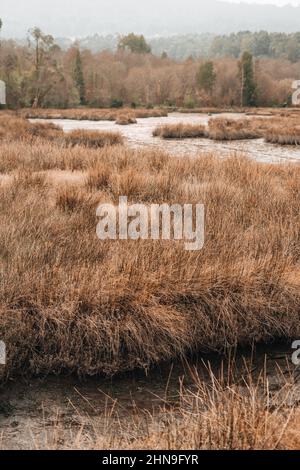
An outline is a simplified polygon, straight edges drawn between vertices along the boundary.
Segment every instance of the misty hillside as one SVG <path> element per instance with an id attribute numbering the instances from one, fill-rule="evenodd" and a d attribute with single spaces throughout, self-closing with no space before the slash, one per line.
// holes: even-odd
<path id="1" fill-rule="evenodd" d="M 298 31 L 300 27 L 300 7 L 285 6 L 281 7 L 262 5 L 233 4 L 221 2 L 217 0 L 188 0 L 184 2 L 177 0 L 154 0 L 150 2 L 143 0 L 66 0 L 62 2 L 58 0 L 2 0 L 0 8 L 0 15 L 4 23 L 2 34 L 5 37 L 24 37 L 30 27 L 37 25 L 47 32 L 57 36 L 81 37 L 91 35 L 95 33 L 104 34 L 132 32 L 143 33 L 149 36 L 211 32 L 220 34 L 244 30 L 260 30 L 289 32 Z"/>

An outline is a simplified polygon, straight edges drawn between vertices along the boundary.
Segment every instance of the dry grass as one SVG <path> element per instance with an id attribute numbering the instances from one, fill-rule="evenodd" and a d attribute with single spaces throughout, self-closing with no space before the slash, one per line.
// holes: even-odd
<path id="1" fill-rule="evenodd" d="M 158 126 L 153 132 L 153 137 L 161 137 L 166 139 L 171 138 L 183 139 L 184 138 L 209 138 L 213 140 L 220 140 L 224 141 L 229 140 L 255 139 L 263 136 L 274 123 L 278 122 L 277 118 L 268 119 L 259 117 L 248 119 L 230 119 L 222 117 L 209 119 L 208 129 L 204 125 L 188 124 L 182 123 Z"/>
<path id="2" fill-rule="evenodd" d="M 66 134 L 65 134 L 63 139 L 66 144 L 74 146 L 77 145 L 88 147 L 97 148 L 114 145 L 122 145 L 124 142 L 123 138 L 120 133 L 114 132 L 105 132 L 81 130 L 74 130 Z"/>
<path id="3" fill-rule="evenodd" d="M 128 108 L 114 109 L 95 109 L 83 108 L 81 109 L 67 109 L 63 110 L 47 109 L 27 109 L 19 111 L 20 115 L 29 119 L 33 119 L 37 118 L 42 119 L 63 119 L 80 120 L 101 121 L 105 120 L 114 121 L 120 118 L 120 116 L 129 115 L 135 118 L 162 117 L 167 115 L 167 111 L 155 108 L 153 109 L 132 109 Z"/>
<path id="4" fill-rule="evenodd" d="M 156 128 L 153 132 L 153 137 L 161 137 L 165 139 L 175 138 L 177 139 L 190 138 L 205 137 L 207 132 L 205 126 L 197 124 L 196 125 L 179 123 L 180 124 L 173 124 L 163 125 Z"/>
<path id="5" fill-rule="evenodd" d="M 175 111 L 182 113 L 207 114 L 217 114 L 215 115 L 226 113 L 236 114 L 237 113 L 244 113 L 249 116 L 253 116 L 278 117 L 276 116 L 285 117 L 300 117 L 300 108 L 270 108 L 266 107 L 262 108 L 244 108 L 235 106 L 233 107 L 207 107 L 185 108 L 174 108 L 170 110 Z"/>
<path id="6" fill-rule="evenodd" d="M 250 119 L 238 119 L 214 118 L 209 121 L 208 135 L 210 139 L 223 141 L 228 140 L 240 140 L 247 139 L 258 138 L 260 135 Z"/>
<path id="7" fill-rule="evenodd" d="M 63 146 L 74 146 L 76 145 L 93 148 L 99 148 L 110 145 L 121 145 L 124 143 L 123 138 L 119 132 L 106 132 L 83 130 L 75 130 L 65 134 L 62 128 L 50 122 L 45 123 L 35 122 L 37 123 L 32 123 L 23 118 L 18 118 L 5 114 L 0 117 L 0 139 L 7 141 L 26 141 L 31 142 L 37 145 L 37 140 L 41 141 L 50 142 Z"/>
<path id="8" fill-rule="evenodd" d="M 214 118 L 209 121 L 209 125 L 208 136 L 214 140 L 232 140 L 260 138 L 264 137 L 266 142 L 275 144 L 286 145 L 300 145 L 300 128 L 299 113 L 295 112 L 296 113 L 287 113 L 279 116 L 275 113 L 271 118 L 253 117 L 250 119 L 241 119 L 233 120 L 222 118 Z"/>
<path id="9" fill-rule="evenodd" d="M 0 115 L 0 138 L 1 140 L 5 139 L 18 140 L 24 139 L 31 140 L 36 137 L 46 138 L 48 140 L 52 140 L 61 136 L 63 132 L 61 128 L 52 123 L 31 123 L 25 119 L 21 119 L 14 116 L 6 113 Z"/>
<path id="10" fill-rule="evenodd" d="M 194 377 L 194 384 L 187 388 L 182 385 L 178 399 L 170 402 L 166 396 L 159 409 L 146 413 L 135 406 L 133 416 L 127 416 L 126 421 L 119 416 L 117 403 L 113 399 L 114 408 L 105 410 L 104 414 L 88 420 L 79 418 L 79 430 L 71 439 L 67 437 L 65 427 L 58 418 L 55 426 L 46 431 L 42 438 L 34 442 L 34 448 L 41 449 L 130 450 L 248 450 L 298 450 L 300 445 L 300 436 L 299 427 L 300 413 L 295 404 L 295 395 L 292 382 L 287 382 L 275 392 L 271 390 L 263 369 L 255 379 L 250 372 L 233 381 L 229 370 L 225 374 L 215 375 L 210 369 L 209 376 L 204 380 L 200 378 L 196 370 L 190 370 Z"/>
<path id="11" fill-rule="evenodd" d="M 180 409 L 166 412 L 164 419 L 164 429 L 152 433 L 146 437 L 127 444 L 130 449 L 145 450 L 155 449 L 182 450 L 277 450 L 298 449 L 300 444 L 299 422 L 300 414 L 289 407 L 287 398 L 288 392 L 280 390 L 275 396 L 269 391 L 266 383 L 264 390 L 262 383 L 248 383 L 241 385 L 227 384 L 212 376 L 208 384 L 198 380 L 194 391 L 182 390 Z M 101 439 L 99 443 L 95 442 L 95 449 L 101 444 Z M 281 395 L 281 401 L 276 399 Z"/>
<path id="12" fill-rule="evenodd" d="M 136 124 L 137 122 L 136 118 L 131 114 L 120 114 L 117 119 L 116 122 L 116 124 L 121 125 L 125 125 Z"/>
<path id="13" fill-rule="evenodd" d="M 266 142 L 275 144 L 286 145 L 300 145 L 300 124 L 299 119 L 297 123 L 289 121 L 287 122 L 282 122 L 276 125 L 270 126 L 270 128 L 266 130 L 265 134 L 264 134 Z"/>
<path id="14" fill-rule="evenodd" d="M 299 307 L 300 300 L 299 201 L 300 166 L 263 165 L 240 158 L 220 160 L 211 156 L 192 159 L 172 158 L 156 151 L 136 151 L 116 146 L 98 150 L 81 147 L 65 148 L 38 140 L 34 143 L 7 141 L 0 146 L 0 172 L 13 174 L 11 180 L 0 187 L 1 241 L 0 336 L 9 346 L 6 374 L 21 372 L 30 374 L 67 371 L 82 374 L 113 373 L 138 367 L 144 367 L 185 354 L 189 351 L 223 351 L 232 346 L 292 338 L 300 336 Z M 156 241 L 122 242 L 100 242 L 96 236 L 96 206 L 101 201 L 117 203 L 119 195 L 126 195 L 134 202 L 204 203 L 206 207 L 206 238 L 204 250 L 197 252 L 186 252 L 181 242 Z M 85 183 L 76 188 L 73 184 L 55 185 L 43 174 L 47 170 L 83 171 Z"/>

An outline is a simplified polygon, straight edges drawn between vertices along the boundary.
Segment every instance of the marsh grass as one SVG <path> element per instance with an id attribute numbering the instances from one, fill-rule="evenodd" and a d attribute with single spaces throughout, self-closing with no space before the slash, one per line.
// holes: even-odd
<path id="1" fill-rule="evenodd" d="M 63 142 L 67 145 L 73 146 L 78 145 L 86 147 L 97 148 L 101 148 L 106 146 L 117 145 L 123 145 L 124 140 L 121 134 L 117 132 L 113 132 L 78 130 L 74 130 L 70 132 L 63 135 Z"/>
<path id="2" fill-rule="evenodd" d="M 208 131 L 208 135 L 210 139 L 215 140 L 219 140 L 223 141 L 228 140 L 235 140 L 254 139 L 260 136 L 259 132 L 255 128 L 253 122 L 249 119 L 238 119 L 214 118 L 209 121 Z"/>
<path id="3" fill-rule="evenodd" d="M 266 142 L 275 144 L 284 145 L 291 145 L 296 146 L 300 145 L 300 119 L 297 123 L 291 122 L 285 123 L 281 123 L 281 125 L 274 125 L 267 129 L 265 133 L 265 138 Z"/>
<path id="4" fill-rule="evenodd" d="M 156 150 L 132 150 L 119 146 L 91 149 L 79 146 L 66 148 L 38 138 L 34 143 L 25 141 L 4 141 L 0 147 L 0 171 L 12 178 L 0 185 L 0 249 L 1 263 L 0 304 L 0 334 L 9 346 L 6 374 L 23 373 L 32 374 L 68 371 L 84 375 L 111 374 L 140 367 L 147 368 L 160 361 L 172 359 L 192 351 L 224 351 L 233 346 L 293 338 L 300 335 L 299 206 L 300 168 L 296 165 L 264 165 L 239 157 L 221 160 L 210 155 L 192 159 L 170 157 Z M 100 242 L 96 236 L 96 207 L 101 202 L 117 203 L 120 195 L 127 195 L 130 202 L 159 203 L 203 203 L 206 208 L 205 248 L 198 252 L 187 252 L 179 241 L 112 241 Z M 83 172 L 82 184 L 75 188 L 73 181 L 53 184 L 45 174 L 49 171 Z"/>
<path id="5" fill-rule="evenodd" d="M 259 117 L 255 117 L 249 118 L 238 118 L 232 119 L 221 117 L 216 117 L 209 119 L 208 126 L 197 124 L 187 124 L 183 123 L 162 125 L 155 128 L 153 132 L 153 137 L 161 137 L 166 139 L 203 138 L 207 138 L 218 141 L 227 141 L 253 139 L 261 138 L 275 125 L 282 122 L 282 119 L 277 117 L 267 118 Z M 287 120 L 283 122 L 288 122 Z"/>
<path id="6" fill-rule="evenodd" d="M 127 114 L 123 113 L 125 114 L 120 114 L 116 120 L 116 124 L 121 125 L 125 125 L 136 124 L 137 122 L 137 121 L 134 115 L 130 114 Z"/>
<path id="7" fill-rule="evenodd" d="M 169 139 L 173 138 L 178 139 L 190 138 L 205 137 L 207 133 L 205 126 L 197 124 L 188 124 L 181 123 L 177 124 L 170 124 L 159 126 L 153 131 L 153 137 L 161 137 L 165 139 Z"/>
<path id="8" fill-rule="evenodd" d="M 140 108 L 136 109 L 125 108 L 117 109 L 94 109 L 83 108 L 81 109 L 66 109 L 62 110 L 48 109 L 26 109 L 19 111 L 20 115 L 28 119 L 56 119 L 54 120 L 63 119 L 79 120 L 100 121 L 105 121 L 103 120 L 114 121 L 120 119 L 120 116 L 129 115 L 133 118 L 163 117 L 168 115 L 167 111 L 159 108 L 149 109 Z"/>
<path id="9" fill-rule="evenodd" d="M 27 141 L 37 144 L 36 140 L 42 141 L 43 140 L 47 143 L 53 143 L 62 146 L 73 146 L 77 145 L 90 148 L 99 148 L 111 145 L 122 145 L 124 141 L 120 133 L 116 132 L 111 132 L 83 130 L 74 130 L 68 133 L 64 132 L 61 127 L 49 122 L 30 122 L 23 118 L 19 118 L 4 114 L 6 115 L 0 116 L 0 140 L 23 141 Z"/>

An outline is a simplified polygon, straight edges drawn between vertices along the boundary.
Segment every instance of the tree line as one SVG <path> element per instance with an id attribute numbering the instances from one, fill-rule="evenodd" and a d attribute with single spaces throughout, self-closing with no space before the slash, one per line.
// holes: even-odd
<path id="1" fill-rule="evenodd" d="M 240 57 L 243 52 L 248 51 L 255 57 L 262 58 L 286 59 L 292 62 L 297 62 L 300 58 L 300 32 L 293 33 L 289 34 L 285 33 L 272 33 L 265 31 L 254 32 L 246 31 L 224 35 L 216 35 L 211 33 L 195 34 L 176 35 L 169 37 L 157 37 L 146 39 L 154 55 L 160 56 L 165 51 L 170 58 L 177 60 L 184 60 L 190 57 L 197 58 L 210 58 L 231 57 L 236 58 Z M 97 34 L 79 40 L 80 47 L 89 49 L 95 52 L 100 52 L 104 50 L 116 51 L 118 46 L 119 39 L 118 35 L 111 35 L 103 36 Z M 58 43 L 63 48 L 69 48 L 72 44 L 72 40 L 64 39 L 60 38 Z"/>
<path id="2" fill-rule="evenodd" d="M 191 108 L 202 106 L 281 106 L 289 103 L 292 91 L 290 82 L 300 78 L 300 63 L 284 59 L 255 58 L 251 50 L 243 52 L 237 57 L 202 59 L 189 58 L 182 61 L 174 61 L 164 51 L 159 57 L 154 55 L 151 46 L 142 35 L 131 34 L 119 38 L 116 50 L 97 52 L 82 48 L 79 43 L 74 43 L 67 49 L 60 47 L 51 35 L 44 34 L 38 27 L 29 31 L 26 44 L 19 44 L 11 40 L 2 41 L 0 51 L 0 78 L 7 83 L 7 100 L 9 108 L 28 107 L 54 107 L 61 108 L 79 106 L 102 107 L 133 106 L 155 106 L 159 105 Z"/>

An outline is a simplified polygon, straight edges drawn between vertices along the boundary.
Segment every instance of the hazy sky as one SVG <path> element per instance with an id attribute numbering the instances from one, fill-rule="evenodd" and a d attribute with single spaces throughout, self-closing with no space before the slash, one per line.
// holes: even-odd
<path id="1" fill-rule="evenodd" d="M 265 4 L 269 4 L 273 5 L 282 6 L 289 4 L 297 6 L 300 5 L 300 0 L 220 0 L 235 3 L 248 3 Z"/>
<path id="2" fill-rule="evenodd" d="M 29 28 L 38 25 L 46 32 L 56 36 L 79 37 L 95 34 L 124 33 L 133 31 L 147 35 L 161 35 L 195 33 L 208 32 L 221 33 L 243 30 L 255 30 L 266 29 L 270 31 L 276 31 L 287 32 L 300 30 L 299 12 L 294 12 L 291 7 L 282 10 L 269 5 L 283 6 L 288 5 L 300 6 L 300 0 L 221 0 L 233 3 L 229 6 L 222 3 L 217 5 L 215 0 L 150 0 L 0 0 L 0 16 L 3 20 L 3 29 L 1 35 L 5 37 L 25 37 Z M 245 11 L 248 2 L 247 13 Z"/>

